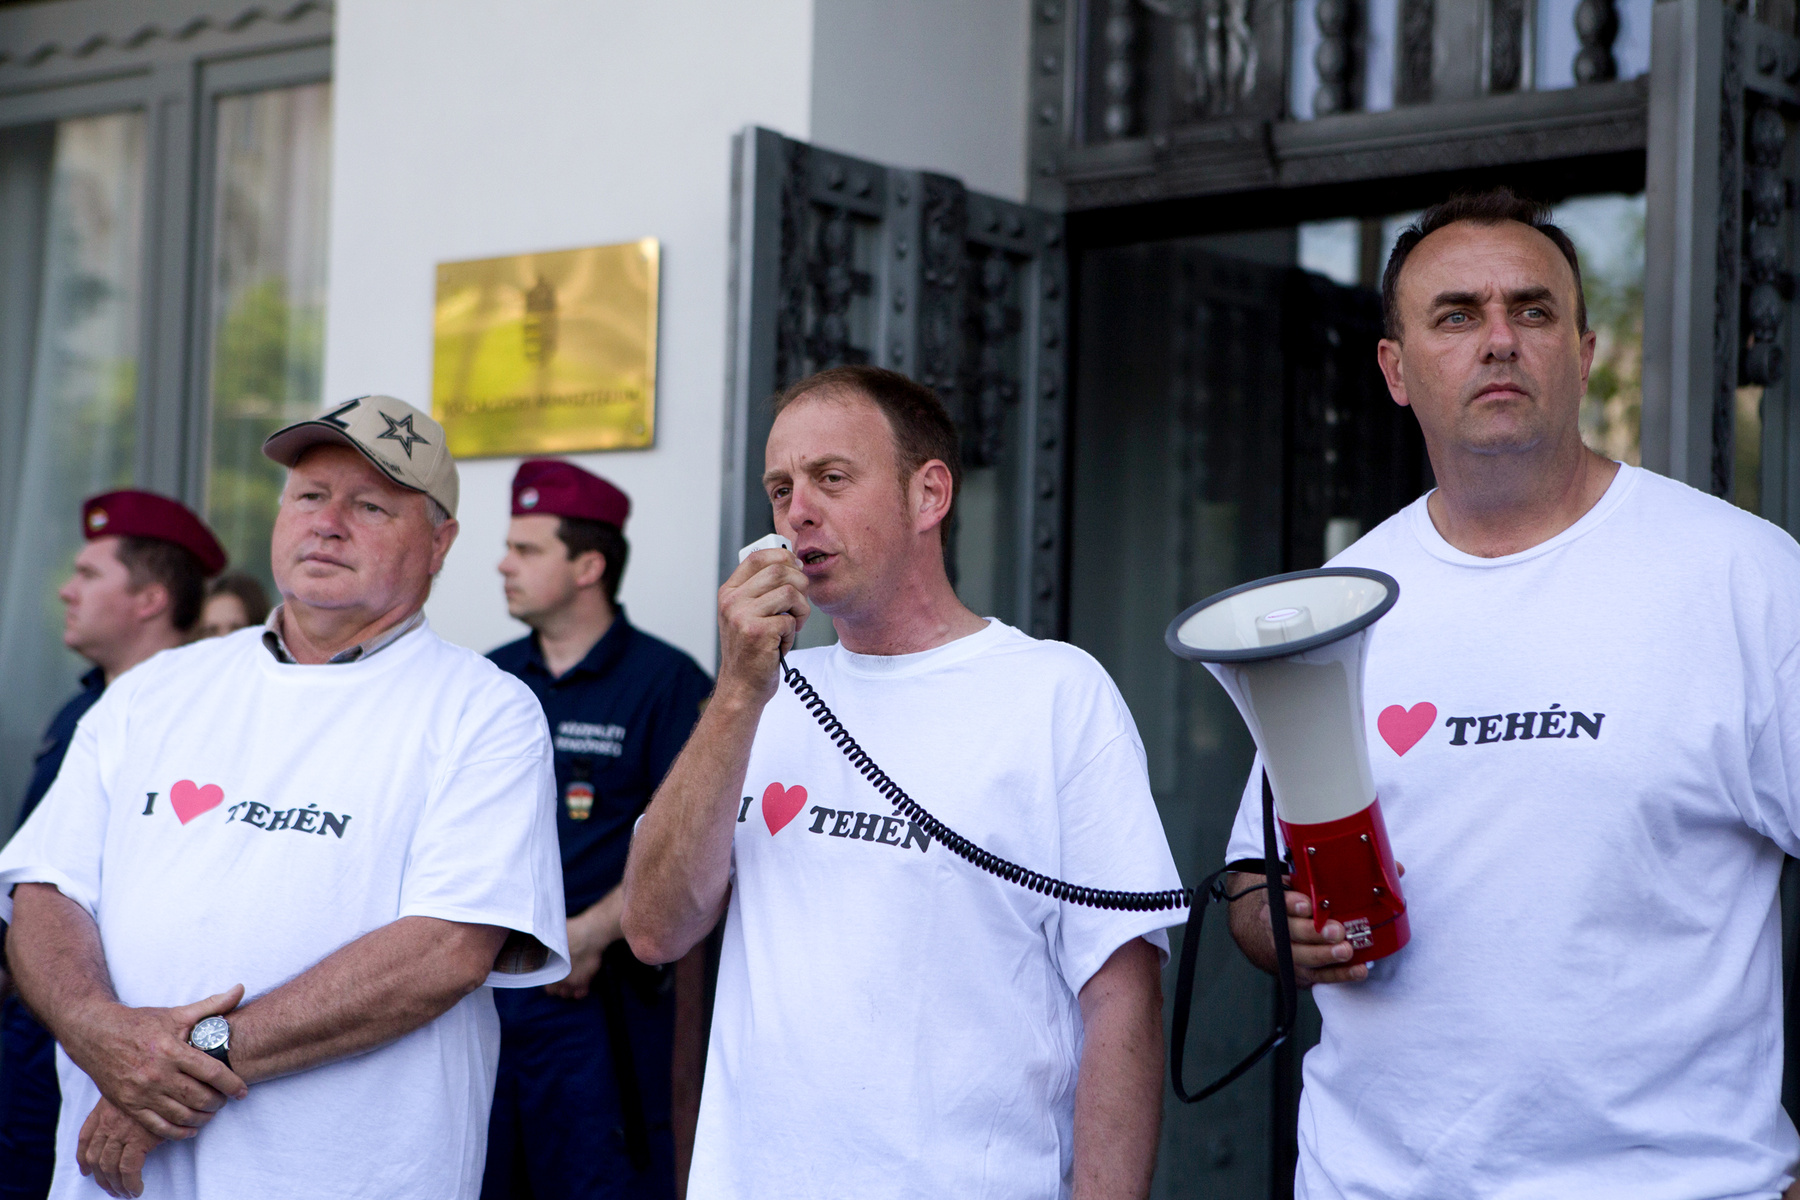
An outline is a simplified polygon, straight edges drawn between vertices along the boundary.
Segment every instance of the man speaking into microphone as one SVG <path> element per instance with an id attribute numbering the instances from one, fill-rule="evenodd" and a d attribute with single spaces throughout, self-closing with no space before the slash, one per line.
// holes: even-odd
<path id="1" fill-rule="evenodd" d="M 626 868 L 624 930 L 636 955 L 650 963 L 677 960 L 727 914 L 689 1197 L 699 1200 L 760 1197 L 1112 1198 L 1148 1195 L 1163 1096 L 1159 973 L 1176 913 L 1123 913 L 1069 905 L 981 872 L 900 816 L 851 764 L 779 676 L 780 658 L 815 607 L 832 619 L 839 644 L 789 656 L 878 764 L 949 827 L 1002 858 L 1077 884 L 1139 891 L 1180 886 L 1149 790 L 1141 743 L 1120 694 L 1092 658 L 1067 644 L 1036 640 L 963 606 L 947 578 L 943 540 L 960 476 L 955 427 L 932 391 L 885 369 L 844 366 L 800 382 L 777 399 L 763 477 L 777 529 L 794 547 L 749 555 L 719 591 L 720 669 L 712 701 L 641 821 Z"/>
<path id="2" fill-rule="evenodd" d="M 1384 276 L 1387 334 L 1378 351 L 1392 398 L 1417 414 L 1438 486 L 1333 560 L 1394 575 L 1401 596 L 1370 635 L 1365 687 L 1371 767 L 1397 858 L 1405 861 L 1411 944 L 1373 965 L 1354 964 L 1339 921 L 1316 931 L 1306 897 L 1287 893 L 1295 961 L 1322 1013 L 1322 1042 L 1305 1056 L 1296 1194 L 1311 1200 L 1584 1197 L 1672 1200 L 1773 1200 L 1792 1182 L 1800 1141 L 1782 1105 L 1782 959 L 1777 888 L 1784 854 L 1800 851 L 1800 547 L 1782 530 L 1711 495 L 1587 450 L 1577 424 L 1596 338 L 1587 328 L 1576 251 L 1542 207 L 1500 190 L 1431 207 L 1399 238 Z M 1232 929 L 1254 962 L 1273 962 L 1267 899 L 1236 880 Z M 1228 851 L 1230 861 L 1261 857 L 1260 782 L 1254 775 Z"/>

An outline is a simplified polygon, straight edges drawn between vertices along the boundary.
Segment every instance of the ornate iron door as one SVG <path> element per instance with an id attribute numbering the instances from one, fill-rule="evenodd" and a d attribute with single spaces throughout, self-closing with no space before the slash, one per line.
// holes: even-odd
<path id="1" fill-rule="evenodd" d="M 1095 656 L 1117 682 L 1143 737 L 1154 795 L 1183 879 L 1198 879 L 1220 866 L 1255 747 L 1227 696 L 1207 674 L 1167 653 L 1161 637 L 1170 617 L 1195 600 L 1262 575 L 1319 566 L 1330 553 L 1411 501 L 1430 484 L 1423 443 L 1412 413 L 1393 404 L 1374 360 L 1381 318 L 1379 296 L 1285 266 L 1225 256 L 1219 243 L 1194 239 L 1089 249 L 1077 253 L 1076 373 L 1072 419 L 1070 639 Z M 1166 1104 L 1155 1198 L 1292 1196 L 1300 1053 L 1317 1039 L 1317 1010 L 1306 1000 L 1300 1030 L 1273 1060 L 1201 1105 Z M 1188 1044 L 1190 1079 L 1223 1071 L 1268 1032 L 1273 984 L 1245 961 L 1215 915 L 1201 945 L 1197 1020 Z"/>
<path id="2" fill-rule="evenodd" d="M 1663 0 L 1655 5 L 1647 167 L 1646 259 L 1642 434 L 1643 465 L 1750 507 L 1792 531 L 1800 528 L 1800 431 L 1792 420 L 1794 323 L 1793 222 L 1796 171 L 1794 125 L 1800 113 L 1800 38 L 1716 0 Z"/>
<path id="3" fill-rule="evenodd" d="M 873 363 L 902 372 L 936 390 L 960 426 L 965 476 L 952 532 L 952 564 L 964 602 L 1043 638 L 1063 631 L 1065 343 L 1066 270 L 1060 216 L 968 190 L 953 177 L 883 166 L 753 128 L 737 136 L 734 151 L 732 321 L 721 578 L 736 566 L 736 549 L 771 529 L 770 508 L 760 482 L 772 394 L 817 370 L 846 363 Z"/>

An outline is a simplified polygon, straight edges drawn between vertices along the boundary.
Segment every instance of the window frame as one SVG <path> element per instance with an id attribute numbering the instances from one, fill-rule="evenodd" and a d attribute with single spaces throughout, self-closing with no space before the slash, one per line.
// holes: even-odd
<path id="1" fill-rule="evenodd" d="M 147 145 L 134 478 L 138 486 L 176 496 L 200 510 L 204 507 L 209 460 L 213 180 L 218 100 L 221 96 L 331 80 L 334 6 L 322 0 L 246 8 L 199 0 L 56 0 L 0 9 L 0 129 L 129 109 L 145 113 Z M 0 497 L 16 487 L 18 464 L 0 457 Z M 0 429 L 10 428 L 19 414 L 0 413 Z"/>

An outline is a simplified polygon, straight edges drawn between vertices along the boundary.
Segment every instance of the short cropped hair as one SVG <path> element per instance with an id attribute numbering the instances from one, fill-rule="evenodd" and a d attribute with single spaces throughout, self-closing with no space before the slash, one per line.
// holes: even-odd
<path id="1" fill-rule="evenodd" d="M 116 555 L 126 570 L 131 590 L 137 592 L 152 584 L 161 584 L 169 595 L 171 623 L 177 631 L 188 634 L 197 624 L 202 611 L 207 573 L 197 556 L 186 548 L 162 539 L 123 535 L 116 546 Z"/>
<path id="2" fill-rule="evenodd" d="M 893 433 L 899 470 L 899 481 L 903 492 L 922 465 L 935 459 L 946 463 L 952 482 L 950 504 L 938 529 L 948 545 L 948 531 L 963 478 L 958 428 L 935 391 L 897 372 L 869 365 L 851 365 L 828 368 L 790 386 L 771 401 L 775 416 L 802 398 L 823 393 L 838 393 L 866 398 L 883 413 Z"/>
<path id="3" fill-rule="evenodd" d="M 259 625 L 266 621 L 270 608 L 266 593 L 261 583 L 252 575 L 238 570 L 220 576 L 212 581 L 205 589 L 205 596 L 207 600 L 220 595 L 231 595 L 238 599 L 243 608 L 247 620 L 250 625 Z"/>
<path id="4" fill-rule="evenodd" d="M 1488 227 L 1512 220 L 1539 231 L 1551 241 L 1568 261 L 1575 282 L 1577 330 L 1584 334 L 1589 330 L 1581 270 L 1576 248 L 1565 232 L 1550 221 L 1550 208 L 1545 203 L 1518 196 L 1508 187 L 1496 187 L 1479 193 L 1457 193 L 1445 201 L 1426 209 L 1415 223 L 1401 233 L 1391 253 L 1382 280 L 1383 313 L 1386 337 L 1395 341 L 1403 340 L 1397 297 L 1399 277 L 1409 254 L 1428 235 L 1455 222 L 1467 222 Z"/>
<path id="5" fill-rule="evenodd" d="M 616 604 L 616 599 L 629 554 L 629 545 L 620 527 L 608 522 L 563 516 L 559 520 L 557 536 L 565 545 L 570 561 L 585 552 L 594 551 L 602 555 L 604 563 L 601 585 L 609 604 Z"/>

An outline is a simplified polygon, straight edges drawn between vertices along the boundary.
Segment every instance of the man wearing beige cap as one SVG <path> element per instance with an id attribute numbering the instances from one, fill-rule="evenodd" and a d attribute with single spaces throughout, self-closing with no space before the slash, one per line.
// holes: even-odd
<path id="1" fill-rule="evenodd" d="M 568 971 L 548 732 L 538 702 L 523 684 L 430 631 L 421 608 L 456 534 L 457 475 L 436 422 L 400 400 L 370 395 L 276 432 L 264 452 L 290 469 L 272 534 L 272 573 L 283 600 L 266 624 L 162 654 L 114 683 L 78 727 L 63 768 L 44 803 L 0 855 L 0 915 L 13 921 L 8 947 L 21 995 L 57 1036 L 63 1097 L 53 1198 L 150 1193 L 156 1197 L 475 1197 L 479 1186 L 499 1032 L 490 988 L 544 985 Z"/>

